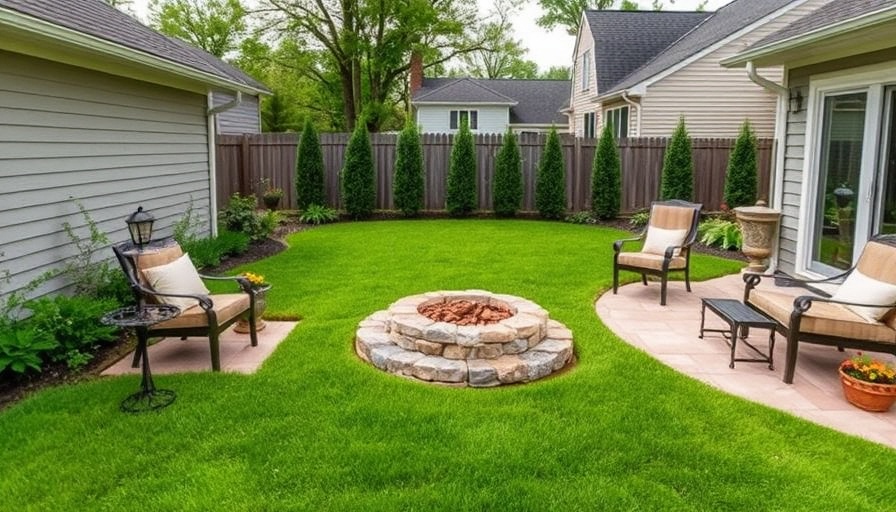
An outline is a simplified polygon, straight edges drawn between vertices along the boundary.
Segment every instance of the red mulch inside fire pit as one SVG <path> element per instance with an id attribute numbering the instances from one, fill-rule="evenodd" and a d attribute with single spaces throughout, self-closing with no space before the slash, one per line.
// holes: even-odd
<path id="1" fill-rule="evenodd" d="M 466 300 L 453 300 L 448 302 L 425 305 L 418 308 L 418 312 L 431 320 L 451 323 L 463 326 L 472 325 L 486 325 L 496 323 L 513 315 L 512 311 L 507 307 Z"/>

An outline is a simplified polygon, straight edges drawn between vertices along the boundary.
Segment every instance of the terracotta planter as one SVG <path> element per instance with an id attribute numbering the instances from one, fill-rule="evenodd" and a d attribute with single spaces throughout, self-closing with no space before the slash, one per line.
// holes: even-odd
<path id="1" fill-rule="evenodd" d="M 876 412 L 884 412 L 888 411 L 896 400 L 896 384 L 877 384 L 859 380 L 843 372 L 842 367 L 839 372 L 845 398 L 852 404 L 864 410 Z"/>
<path id="2" fill-rule="evenodd" d="M 266 308 L 266 295 L 271 286 L 270 284 L 262 288 L 255 289 L 255 316 L 256 332 L 263 330 L 267 324 L 263 321 L 262 316 Z M 234 332 L 245 334 L 250 332 L 250 327 L 248 319 L 240 318 L 234 326 Z"/>

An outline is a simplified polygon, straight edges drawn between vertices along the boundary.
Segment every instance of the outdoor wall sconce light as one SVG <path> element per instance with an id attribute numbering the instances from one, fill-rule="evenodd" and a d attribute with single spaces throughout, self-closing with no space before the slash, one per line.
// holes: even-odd
<path id="1" fill-rule="evenodd" d="M 792 91 L 789 98 L 790 110 L 791 113 L 799 113 L 802 109 L 803 98 L 799 89 L 796 89 L 793 93 Z"/>
<path id="2" fill-rule="evenodd" d="M 140 250 L 151 241 L 152 230 L 155 219 L 150 213 L 144 212 L 141 206 L 125 220 L 133 243 L 137 245 Z"/>

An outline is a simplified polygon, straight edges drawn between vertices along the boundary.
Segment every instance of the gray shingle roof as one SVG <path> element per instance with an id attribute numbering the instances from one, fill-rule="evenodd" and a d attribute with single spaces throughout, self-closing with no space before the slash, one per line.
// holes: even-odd
<path id="1" fill-rule="evenodd" d="M 265 86 L 232 66 L 205 52 L 180 41 L 165 36 L 145 26 L 138 21 L 101 0 L 0 0 L 0 7 L 20 12 L 38 19 L 162 58 L 220 78 L 256 89 L 267 91 Z"/>
<path id="2" fill-rule="evenodd" d="M 413 102 L 468 103 L 517 103 L 510 107 L 510 122 L 514 124 L 565 124 L 569 121 L 559 111 L 569 100 L 571 82 L 567 80 L 482 79 L 466 78 L 425 78 L 421 88 L 414 94 Z M 451 92 L 459 92 L 455 97 Z"/>
<path id="3" fill-rule="evenodd" d="M 884 9 L 896 7 L 896 0 L 834 0 L 778 31 L 767 36 L 750 47 L 750 50 L 809 33 L 816 30 L 867 14 Z"/>
<path id="4" fill-rule="evenodd" d="M 609 89 L 600 90 L 601 94 L 627 89 L 658 74 L 709 47 L 715 43 L 754 23 L 793 2 L 793 0 L 734 0 L 711 15 L 690 31 L 658 54 L 651 60 Z M 642 36 L 650 36 L 642 31 Z"/>
<path id="5" fill-rule="evenodd" d="M 589 24 L 594 41 L 595 68 L 597 76 L 597 89 L 599 93 L 610 90 L 619 82 L 646 63 L 711 14 L 703 12 L 587 10 L 584 14 Z"/>

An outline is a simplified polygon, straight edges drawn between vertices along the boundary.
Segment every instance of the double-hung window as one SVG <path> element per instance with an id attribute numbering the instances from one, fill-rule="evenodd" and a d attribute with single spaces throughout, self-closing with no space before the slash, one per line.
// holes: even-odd
<path id="1" fill-rule="evenodd" d="M 454 130 L 458 130 L 463 122 L 467 122 L 470 129 L 474 130 L 478 129 L 478 111 L 474 110 L 450 110 L 450 129 Z"/>
<path id="2" fill-rule="evenodd" d="M 582 55 L 581 78 L 581 90 L 585 91 L 589 89 L 591 66 L 592 59 L 591 56 L 591 50 L 586 50 Z"/>
<path id="3" fill-rule="evenodd" d="M 605 122 L 611 124 L 614 137 L 619 138 L 628 137 L 629 131 L 629 106 L 623 106 L 605 111 Z"/>
<path id="4" fill-rule="evenodd" d="M 583 138 L 594 138 L 595 136 L 596 116 L 594 112 L 584 114 L 583 119 Z"/>

